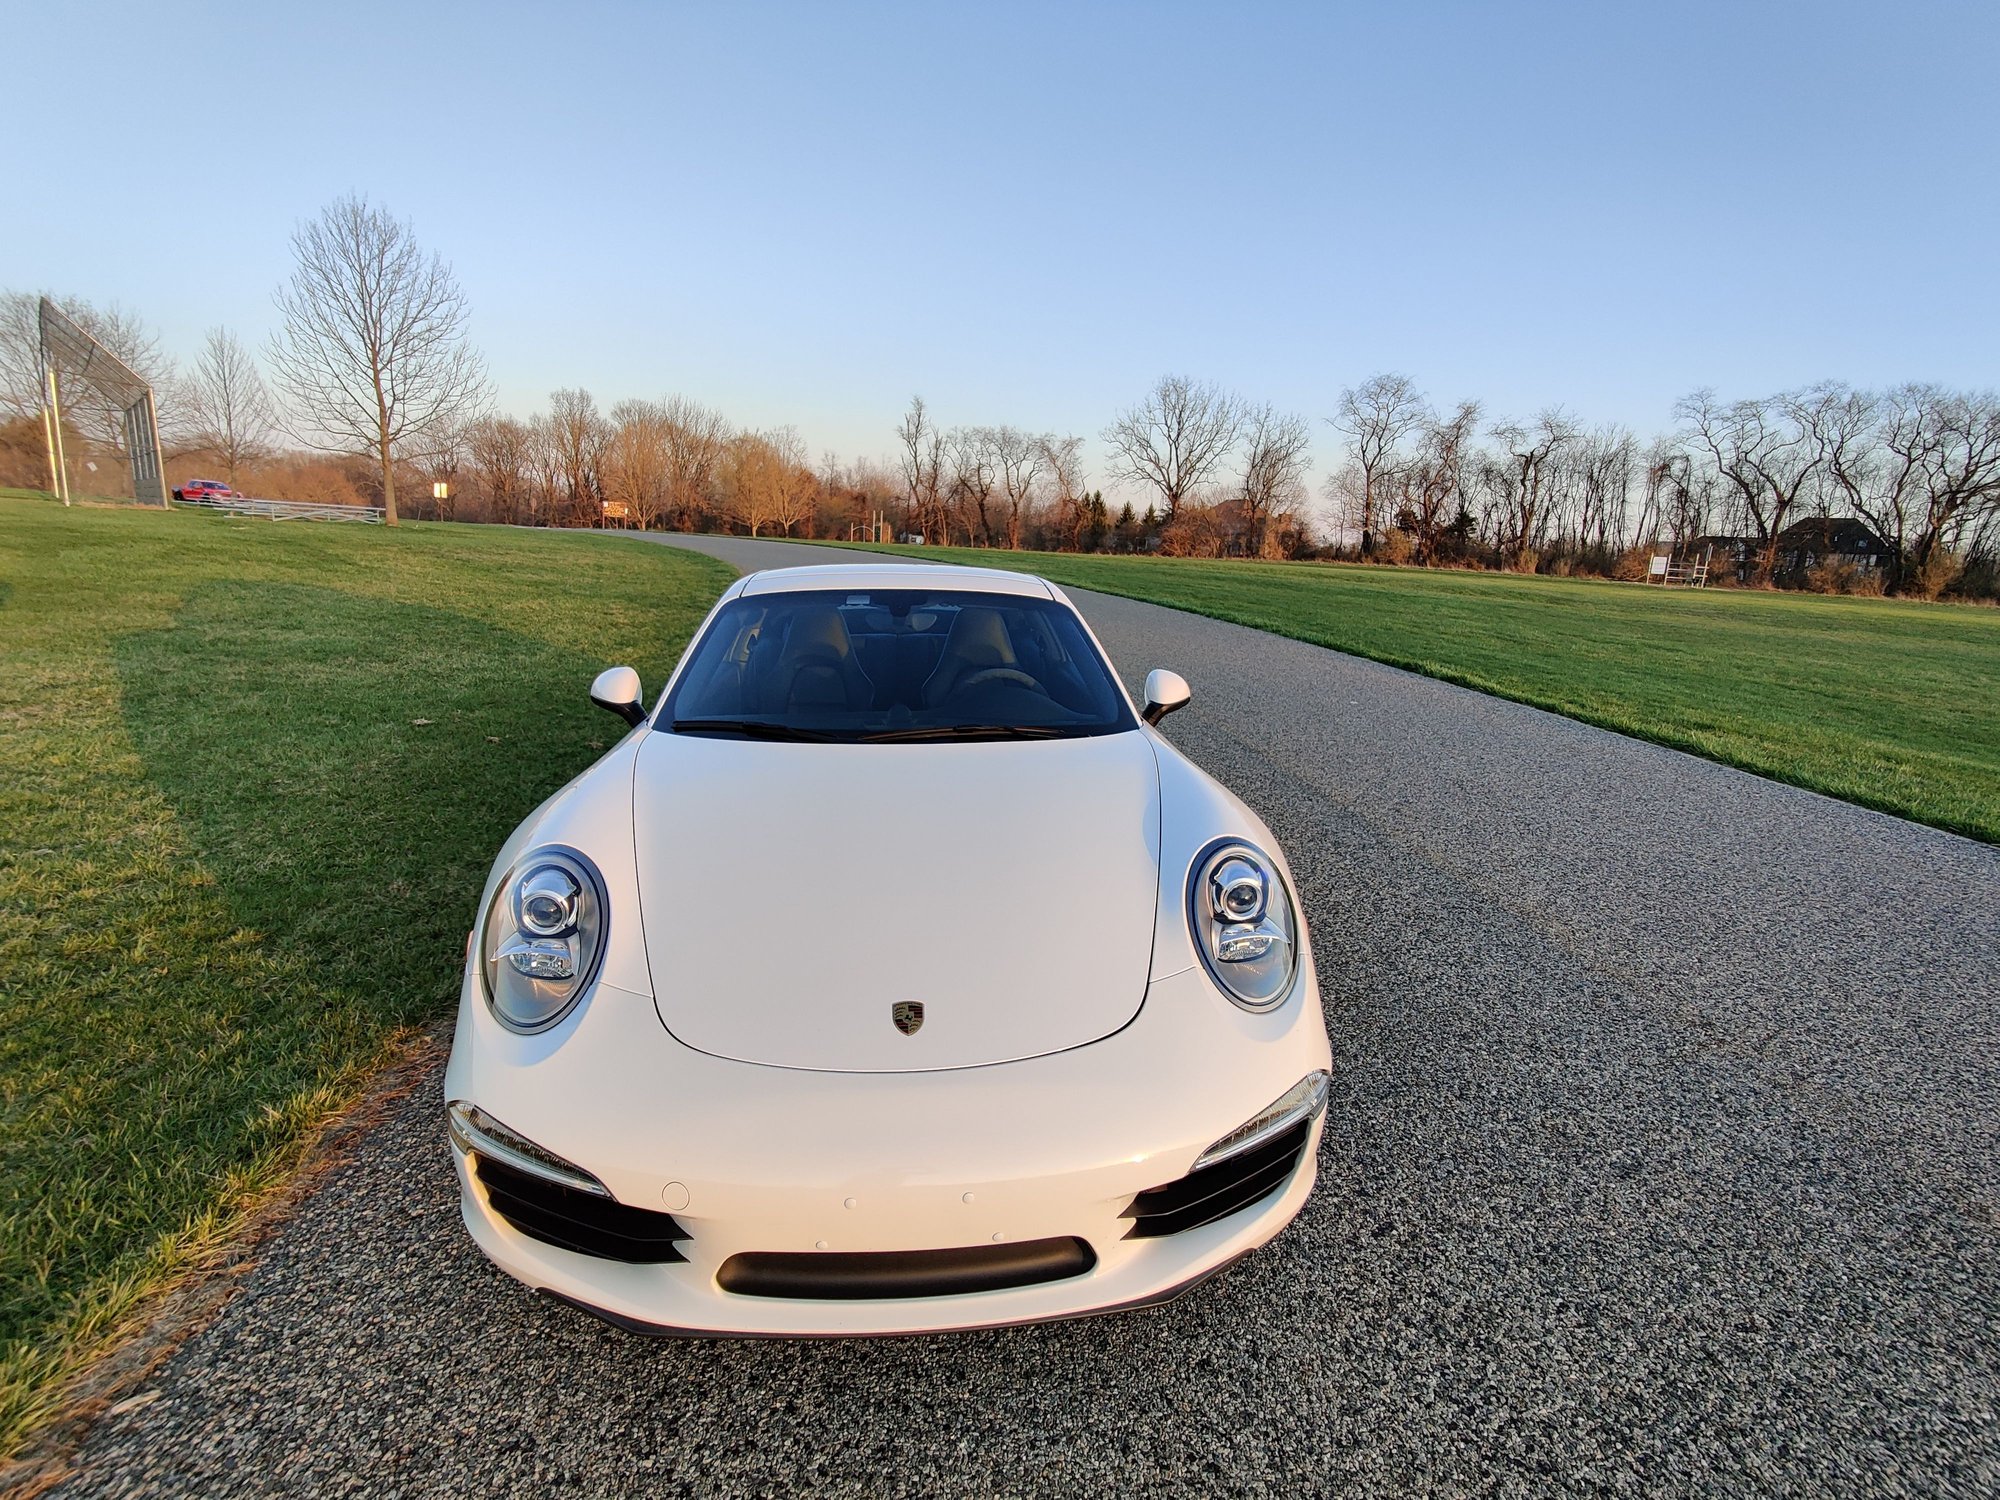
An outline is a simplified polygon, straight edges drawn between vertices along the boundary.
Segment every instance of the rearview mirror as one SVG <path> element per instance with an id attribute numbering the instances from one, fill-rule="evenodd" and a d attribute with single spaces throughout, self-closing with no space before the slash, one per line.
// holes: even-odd
<path id="1" fill-rule="evenodd" d="M 1154 669 L 1148 673 L 1145 685 L 1145 704 L 1142 716 L 1147 724 L 1156 724 L 1167 715 L 1185 706 L 1191 699 L 1191 688 L 1185 679 L 1176 672 L 1163 669 Z"/>
<path id="2" fill-rule="evenodd" d="M 643 722 L 646 716 L 643 700 L 643 685 L 638 673 L 632 667 L 620 665 L 607 668 L 596 677 L 590 689 L 591 702 L 618 715 L 634 726 Z"/>

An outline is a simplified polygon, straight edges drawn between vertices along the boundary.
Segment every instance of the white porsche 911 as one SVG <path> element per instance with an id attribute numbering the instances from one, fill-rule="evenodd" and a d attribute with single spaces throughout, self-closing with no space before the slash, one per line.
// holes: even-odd
<path id="1" fill-rule="evenodd" d="M 445 1096 L 467 1227 L 485 1255 L 521 1282 L 639 1332 L 725 1335 L 883 1334 L 982 1327 L 1143 1307 L 1169 1299 L 1269 1240 L 1297 1214 L 1311 1188 L 1331 1059 L 1306 931 L 1285 862 L 1262 822 L 1151 727 L 1190 698 L 1184 680 L 1156 670 L 1137 714 L 1088 627 L 1060 589 L 1025 574 L 872 563 L 757 573 L 732 584 L 695 636 L 652 712 L 631 668 L 604 671 L 591 696 L 634 726 L 613 749 L 529 816 L 499 853 L 472 930 Z"/>

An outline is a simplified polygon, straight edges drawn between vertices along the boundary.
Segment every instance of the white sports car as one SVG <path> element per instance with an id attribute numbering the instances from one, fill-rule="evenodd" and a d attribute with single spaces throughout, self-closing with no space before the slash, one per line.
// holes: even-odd
<path id="1" fill-rule="evenodd" d="M 756 573 L 732 584 L 700 629 L 651 712 L 631 668 L 603 672 L 591 696 L 633 725 L 613 749 L 529 816 L 498 854 L 472 933 L 445 1093 L 467 1227 L 488 1258 L 526 1284 L 638 1332 L 728 1335 L 882 1334 L 983 1327 L 1141 1307 L 1166 1301 L 1273 1238 L 1298 1212 L 1310 1190 L 1331 1059 L 1307 936 L 1285 862 L 1263 824 L 1151 727 L 1190 696 L 1178 675 L 1156 670 L 1137 713 L 1088 627 L 1060 589 L 1028 575 L 953 567 L 865 564 Z"/>

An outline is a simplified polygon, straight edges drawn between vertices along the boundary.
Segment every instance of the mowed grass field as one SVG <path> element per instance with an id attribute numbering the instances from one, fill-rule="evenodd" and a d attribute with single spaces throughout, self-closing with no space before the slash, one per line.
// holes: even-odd
<path id="1" fill-rule="evenodd" d="M 1284 564 L 884 546 L 868 550 L 1037 572 L 1058 582 L 1185 609 L 1349 652 L 1521 702 L 1990 842 L 2000 842 L 2000 609 L 1727 589 L 1692 591 L 1585 580 L 1350 565 Z"/>
<path id="2" fill-rule="evenodd" d="M 656 685 L 732 571 L 695 554 L 596 536 L 453 527 L 280 524 L 0 497 L 0 1454 L 11 1451 L 141 1296 L 229 1232 L 237 1215 L 292 1167 L 317 1128 L 353 1097 L 368 1069 L 454 1004 L 465 935 L 491 856 L 520 817 L 617 739 L 621 726 L 586 701 L 589 678 L 603 664 L 628 660 Z"/>

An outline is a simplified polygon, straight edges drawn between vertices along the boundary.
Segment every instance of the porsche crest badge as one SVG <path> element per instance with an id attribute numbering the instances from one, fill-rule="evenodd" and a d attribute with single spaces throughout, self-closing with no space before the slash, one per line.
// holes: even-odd
<path id="1" fill-rule="evenodd" d="M 897 1029 L 906 1036 L 913 1034 L 923 1026 L 925 1012 L 923 1003 L 914 1001 L 897 1001 L 892 1004 L 892 1020 Z"/>

